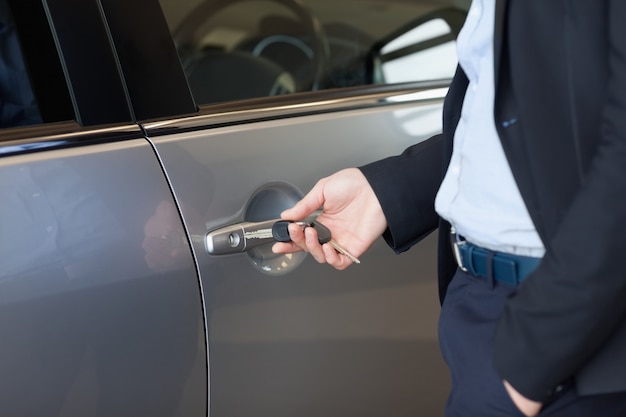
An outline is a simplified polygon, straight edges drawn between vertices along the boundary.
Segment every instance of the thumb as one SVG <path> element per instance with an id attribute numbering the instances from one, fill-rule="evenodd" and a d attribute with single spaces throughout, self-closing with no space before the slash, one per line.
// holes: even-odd
<path id="1" fill-rule="evenodd" d="M 286 210 L 281 213 L 281 219 L 296 221 L 304 219 L 323 206 L 325 200 L 324 198 L 322 181 L 319 181 L 306 195 L 291 208 Z"/>

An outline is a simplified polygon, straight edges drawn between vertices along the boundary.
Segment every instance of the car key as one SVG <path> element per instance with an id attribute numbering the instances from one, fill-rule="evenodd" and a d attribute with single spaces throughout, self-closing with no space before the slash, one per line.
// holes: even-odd
<path id="1" fill-rule="evenodd" d="M 290 242 L 291 240 L 289 233 L 288 226 L 289 224 L 294 223 L 293 221 L 284 220 L 280 220 L 275 222 L 271 230 L 271 233 L 275 241 L 280 242 Z M 310 226 L 305 222 L 295 222 L 297 224 L 303 228 Z"/>
<path id="2" fill-rule="evenodd" d="M 318 240 L 320 244 L 328 243 L 338 252 L 346 256 L 353 262 L 359 264 L 360 260 L 352 255 L 344 248 L 335 241 L 332 238 L 330 230 L 324 225 L 318 221 L 313 221 L 312 223 L 298 222 L 298 224 L 304 227 L 312 227 L 318 232 Z M 272 229 L 272 233 L 275 240 L 281 242 L 287 242 L 291 241 L 288 229 L 288 225 L 293 222 L 283 220 L 275 223 Z"/>
<path id="3" fill-rule="evenodd" d="M 360 264 L 360 260 L 347 251 L 344 247 L 339 244 L 332 238 L 330 230 L 324 225 L 320 221 L 315 220 L 311 225 L 318 233 L 318 239 L 322 244 L 322 240 L 328 243 L 338 252 L 344 255 L 350 259 L 353 263 Z"/>

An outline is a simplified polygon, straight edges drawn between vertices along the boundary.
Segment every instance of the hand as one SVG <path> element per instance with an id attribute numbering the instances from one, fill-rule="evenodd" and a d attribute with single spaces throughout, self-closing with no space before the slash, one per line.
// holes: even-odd
<path id="1" fill-rule="evenodd" d="M 517 407 L 525 416 L 530 417 L 534 417 L 538 415 L 542 407 L 542 403 L 527 399 L 510 385 L 509 381 L 503 380 L 505 387 L 513 402 Z"/>
<path id="2" fill-rule="evenodd" d="M 317 219 L 330 229 L 333 239 L 356 257 L 361 256 L 386 229 L 387 223 L 381 207 L 371 187 L 361 171 L 356 168 L 350 168 L 338 172 L 319 181 L 308 194 L 293 207 L 283 212 L 280 216 L 286 220 L 298 221 L 304 219 L 322 207 L 323 212 Z M 345 256 L 340 254 L 328 244 L 319 245 L 316 231 L 310 227 L 304 229 L 291 223 L 289 230 L 292 243 L 276 243 L 273 248 L 274 253 L 289 253 L 302 250 L 309 252 L 320 263 L 326 262 L 341 271 L 353 263 Z"/>

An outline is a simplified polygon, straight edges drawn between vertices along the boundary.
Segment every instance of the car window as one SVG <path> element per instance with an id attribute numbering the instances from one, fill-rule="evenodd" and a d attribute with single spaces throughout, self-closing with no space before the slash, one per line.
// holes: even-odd
<path id="1" fill-rule="evenodd" d="M 456 32 L 450 22 L 440 17 L 435 17 L 412 27 L 406 32 L 394 37 L 380 49 L 375 62 L 375 67 L 380 69 L 378 82 L 391 83 L 418 81 L 452 78 L 454 74 L 457 62 L 456 47 Z"/>
<path id="2" fill-rule="evenodd" d="M 41 123 L 42 119 L 39 110 L 30 82 L 22 54 L 19 38 L 12 14 L 6 2 L 2 0 L 0 4 L 0 128 L 29 125 Z"/>
<path id="3" fill-rule="evenodd" d="M 452 76 L 457 62 L 454 44 L 468 5 L 468 1 L 455 0 L 302 0 L 159 0 L 169 26 L 196 103 L 205 104 L 241 99 L 355 86 L 444 79 Z"/>

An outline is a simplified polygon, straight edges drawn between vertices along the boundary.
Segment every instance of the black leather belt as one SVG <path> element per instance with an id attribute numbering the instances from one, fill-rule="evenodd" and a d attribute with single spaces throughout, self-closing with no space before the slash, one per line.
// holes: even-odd
<path id="1" fill-rule="evenodd" d="M 452 245 L 455 258 L 460 269 L 474 276 L 488 278 L 493 277 L 493 280 L 502 283 L 515 286 L 519 285 L 528 275 L 534 271 L 539 264 L 541 259 L 539 258 L 516 255 L 494 251 L 475 245 L 467 241 L 452 231 Z"/>

